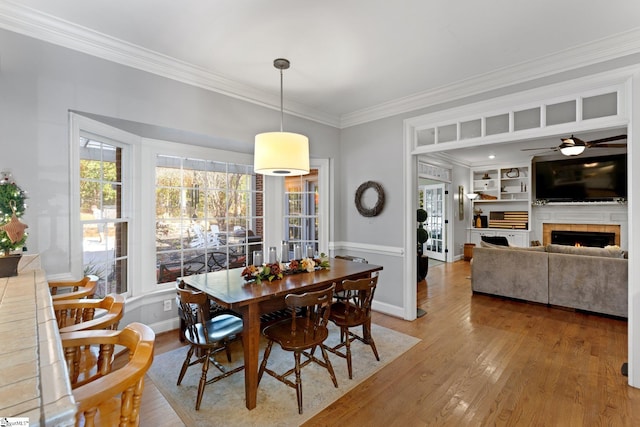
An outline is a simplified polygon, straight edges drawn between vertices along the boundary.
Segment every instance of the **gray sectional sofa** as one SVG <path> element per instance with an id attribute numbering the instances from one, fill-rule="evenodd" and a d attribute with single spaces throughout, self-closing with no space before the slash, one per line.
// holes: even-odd
<path id="1" fill-rule="evenodd" d="M 485 244 L 474 249 L 471 270 L 472 291 L 512 298 L 627 318 L 628 314 L 628 263 L 625 252 L 617 248 L 598 248 L 551 245 L 527 248 L 506 247 Z"/>

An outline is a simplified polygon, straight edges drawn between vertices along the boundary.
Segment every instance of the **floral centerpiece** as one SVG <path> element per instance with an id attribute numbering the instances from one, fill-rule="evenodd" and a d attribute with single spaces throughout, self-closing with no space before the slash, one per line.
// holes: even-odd
<path id="1" fill-rule="evenodd" d="M 294 274 L 306 272 L 312 272 L 321 269 L 329 269 L 330 265 L 327 257 L 322 253 L 320 259 L 306 258 L 299 260 L 293 260 L 288 263 L 278 263 L 264 264 L 260 266 L 249 265 L 244 268 L 241 274 L 247 281 L 254 281 L 258 284 L 265 280 L 270 282 L 277 279 L 282 279 L 285 274 Z"/>
<path id="2" fill-rule="evenodd" d="M 241 274 L 247 281 L 254 280 L 259 284 L 264 280 L 268 280 L 270 282 L 275 279 L 282 279 L 283 275 L 282 263 L 273 263 L 271 264 L 265 264 L 261 266 L 248 265 L 242 270 Z"/>

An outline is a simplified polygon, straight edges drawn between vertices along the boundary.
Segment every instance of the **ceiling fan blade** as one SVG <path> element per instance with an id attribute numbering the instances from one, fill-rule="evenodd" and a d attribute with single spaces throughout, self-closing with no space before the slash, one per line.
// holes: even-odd
<path id="1" fill-rule="evenodd" d="M 522 151 L 545 150 L 557 151 L 558 149 L 558 147 L 540 147 L 536 148 L 526 148 L 520 150 Z"/>
<path id="2" fill-rule="evenodd" d="M 623 139 L 627 140 L 627 135 L 625 134 L 621 134 L 623 135 L 620 135 L 604 138 L 599 139 L 586 142 L 587 146 L 593 146 L 608 142 L 621 140 Z M 618 144 L 621 145 L 627 145 L 625 144 Z"/>
<path id="3" fill-rule="evenodd" d="M 591 146 L 589 147 L 592 148 L 626 148 L 628 144 L 624 143 L 612 144 L 606 144 L 602 143 L 604 144 L 599 144 Z"/>

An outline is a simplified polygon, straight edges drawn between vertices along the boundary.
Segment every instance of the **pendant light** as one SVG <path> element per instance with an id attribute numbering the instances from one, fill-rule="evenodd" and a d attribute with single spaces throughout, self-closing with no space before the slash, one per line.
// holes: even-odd
<path id="1" fill-rule="evenodd" d="M 255 136 L 254 159 L 254 171 L 259 174 L 279 176 L 294 176 L 305 175 L 309 173 L 309 159 L 308 138 L 302 134 L 283 132 L 283 70 L 290 68 L 290 62 L 286 59 L 280 58 L 274 60 L 274 67 L 280 70 L 280 94 L 281 114 L 280 131 L 261 133 Z"/>

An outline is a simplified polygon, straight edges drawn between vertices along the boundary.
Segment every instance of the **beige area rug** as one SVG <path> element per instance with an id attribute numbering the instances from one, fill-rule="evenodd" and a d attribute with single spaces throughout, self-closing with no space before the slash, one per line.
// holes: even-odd
<path id="1" fill-rule="evenodd" d="M 245 408 L 243 371 L 206 386 L 200 410 L 195 411 L 195 402 L 201 369 L 201 364 L 190 367 L 180 386 L 176 385 L 177 377 L 187 351 L 187 346 L 156 356 L 148 375 L 187 426 L 297 426 L 309 419 L 367 378 L 418 343 L 419 339 L 373 324 L 372 331 L 381 360 L 377 362 L 370 347 L 356 340 L 352 345 L 353 369 L 353 379 L 349 381 L 346 360 L 329 353 L 339 386 L 335 388 L 326 370 L 313 362 L 302 369 L 303 405 L 303 415 L 298 414 L 295 390 L 265 374 L 260 383 L 257 396 L 257 407 L 250 411 Z M 283 352 L 275 343 L 267 366 L 281 373 L 294 366 L 293 353 Z M 216 356 L 223 365 L 236 366 L 242 363 L 242 348 L 240 342 L 233 344 L 233 363 L 227 365 L 224 353 Z M 327 344 L 338 343 L 339 330 L 332 326 Z M 260 357 L 261 362 L 265 343 L 262 339 Z M 217 369 L 211 365 L 209 369 L 211 377 Z M 295 382 L 295 374 L 290 378 Z"/>

